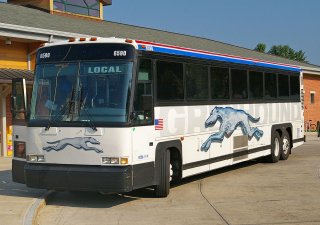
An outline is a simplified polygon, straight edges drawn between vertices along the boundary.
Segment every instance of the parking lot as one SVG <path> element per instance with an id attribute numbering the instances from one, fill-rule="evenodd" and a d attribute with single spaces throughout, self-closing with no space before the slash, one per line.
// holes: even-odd
<path id="1" fill-rule="evenodd" d="M 125 194 L 103 195 L 97 193 L 63 192 L 56 193 L 44 208 L 38 213 L 37 223 L 42 225 L 63 224 L 121 224 L 125 225 L 130 224 L 134 225 L 151 224 L 202 224 L 230 224 L 234 225 L 251 224 L 292 224 L 311 225 L 320 224 L 320 141 L 310 141 L 295 150 L 288 160 L 273 164 L 262 163 L 258 161 L 249 162 L 186 179 L 179 184 L 171 188 L 169 197 L 161 199 L 154 198 L 152 190 L 144 189 Z"/>

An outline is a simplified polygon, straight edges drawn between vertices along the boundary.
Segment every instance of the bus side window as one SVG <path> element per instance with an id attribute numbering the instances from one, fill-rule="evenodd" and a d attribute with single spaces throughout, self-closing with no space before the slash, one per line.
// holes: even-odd
<path id="1" fill-rule="evenodd" d="M 134 121 L 139 124 L 150 124 L 152 121 L 152 110 L 153 106 L 152 87 L 152 82 L 153 78 L 152 73 L 152 61 L 149 59 L 140 59 L 139 63 L 138 78 L 136 89 L 135 99 L 134 104 L 134 110 L 135 116 Z"/>

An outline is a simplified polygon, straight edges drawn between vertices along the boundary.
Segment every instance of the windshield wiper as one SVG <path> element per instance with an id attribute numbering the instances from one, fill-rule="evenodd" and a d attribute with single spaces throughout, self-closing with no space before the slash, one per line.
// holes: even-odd
<path id="1" fill-rule="evenodd" d="M 51 108 L 50 112 L 50 116 L 49 121 L 45 128 L 46 131 L 48 131 L 53 123 L 60 121 L 64 118 L 63 117 L 67 115 L 67 119 L 71 113 L 72 109 L 72 105 L 73 106 L 75 101 L 74 100 L 74 95 L 75 89 L 73 86 L 72 89 L 71 96 L 69 100 L 68 101 L 67 99 L 65 103 L 58 112 L 53 118 L 51 117 L 53 108 L 53 105 Z"/>
<path id="2" fill-rule="evenodd" d="M 49 121 L 45 128 L 45 129 L 47 132 L 50 128 L 52 124 L 52 123 L 57 122 L 61 120 L 62 120 L 63 116 L 65 116 L 67 111 L 69 111 L 68 107 L 70 104 L 70 99 L 58 112 L 52 119 L 51 114 L 50 115 Z"/>
<path id="3" fill-rule="evenodd" d="M 81 83 L 80 86 L 80 95 L 79 104 L 78 111 L 79 109 L 78 113 L 80 116 L 80 112 L 81 110 L 85 112 L 89 118 L 90 119 L 85 121 L 88 122 L 90 127 L 93 131 L 97 131 L 97 129 L 95 125 L 93 117 L 90 112 L 89 112 L 87 107 L 85 107 L 85 103 L 87 98 L 87 95 L 83 100 L 83 89 Z"/>

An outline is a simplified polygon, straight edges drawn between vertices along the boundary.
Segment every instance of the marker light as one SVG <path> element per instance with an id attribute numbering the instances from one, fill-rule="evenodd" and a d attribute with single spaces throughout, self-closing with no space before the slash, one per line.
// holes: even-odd
<path id="1" fill-rule="evenodd" d="M 92 37 L 91 36 L 90 41 L 97 41 L 97 37 Z"/>
<path id="2" fill-rule="evenodd" d="M 69 38 L 69 42 L 75 42 L 77 40 L 74 38 Z"/>
<path id="3" fill-rule="evenodd" d="M 125 42 L 128 43 L 133 43 L 133 40 L 129 39 L 126 39 Z"/>
<path id="4" fill-rule="evenodd" d="M 79 41 L 86 41 L 86 38 L 79 38 Z"/>

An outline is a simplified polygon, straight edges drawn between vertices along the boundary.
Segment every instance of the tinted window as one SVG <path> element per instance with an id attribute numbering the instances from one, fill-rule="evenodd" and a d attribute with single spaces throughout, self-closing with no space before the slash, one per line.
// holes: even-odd
<path id="1" fill-rule="evenodd" d="M 299 83 L 300 77 L 297 75 L 294 75 L 290 76 L 290 97 L 293 99 L 299 99 L 300 97 L 300 81 Z"/>
<path id="2" fill-rule="evenodd" d="M 279 94 L 279 98 L 288 98 L 289 96 L 289 79 L 288 75 L 284 75 L 280 74 L 278 76 L 278 86 Z"/>
<path id="3" fill-rule="evenodd" d="M 277 75 L 272 73 L 265 73 L 265 98 L 269 99 L 273 99 L 277 97 Z"/>
<path id="4" fill-rule="evenodd" d="M 258 72 L 250 71 L 249 74 L 249 80 L 250 90 L 249 94 L 251 99 L 262 99 L 263 97 L 263 74 L 262 72 Z"/>
<path id="5" fill-rule="evenodd" d="M 138 79 L 134 104 L 134 108 L 135 114 L 134 122 L 138 123 L 139 124 L 145 124 L 152 123 L 152 88 L 152 61 L 149 59 L 140 59 L 139 63 L 138 78 Z"/>
<path id="6" fill-rule="evenodd" d="M 211 68 L 211 98 L 214 99 L 229 99 L 229 69 L 227 68 L 222 68 L 215 67 Z"/>
<path id="7" fill-rule="evenodd" d="M 206 66 L 202 66 L 198 65 L 189 64 L 187 65 L 186 66 L 186 83 L 187 99 L 201 100 L 202 99 L 208 99 L 208 69 Z"/>
<path id="8" fill-rule="evenodd" d="M 235 99 L 246 99 L 248 98 L 247 87 L 247 71 L 245 70 L 239 70 L 234 69 L 232 70 L 231 71 L 232 92 L 232 98 Z"/>
<path id="9" fill-rule="evenodd" d="M 157 98 L 160 100 L 180 100 L 184 99 L 183 77 L 183 64 L 181 63 L 168 62 L 162 61 L 158 61 L 157 64 Z"/>

